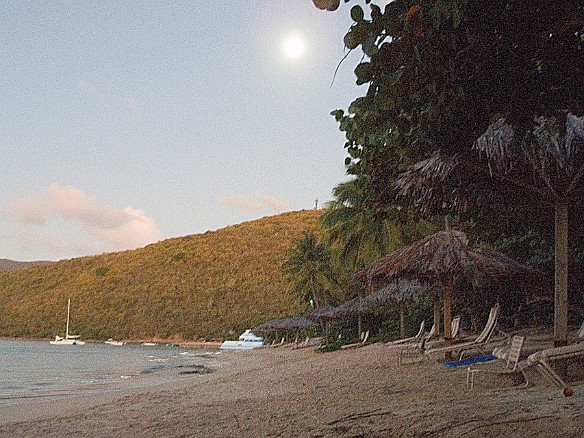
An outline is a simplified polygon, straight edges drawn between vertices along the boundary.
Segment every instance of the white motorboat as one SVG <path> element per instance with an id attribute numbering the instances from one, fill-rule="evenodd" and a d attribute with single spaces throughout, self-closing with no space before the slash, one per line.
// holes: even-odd
<path id="1" fill-rule="evenodd" d="M 121 341 L 117 341 L 112 338 L 107 339 L 109 340 L 104 341 L 105 344 L 117 346 L 121 346 L 125 344 L 125 342 Z"/>
<path id="2" fill-rule="evenodd" d="M 79 340 L 80 335 L 69 335 L 70 306 L 70 300 L 69 298 L 67 309 L 67 318 L 65 338 L 57 335 L 53 341 L 50 341 L 50 344 L 55 345 L 85 345 L 84 341 Z"/>
<path id="3" fill-rule="evenodd" d="M 263 345 L 263 338 L 257 336 L 252 332 L 248 329 L 242 334 L 240 336 L 237 341 L 225 341 L 218 347 L 222 350 L 241 350 L 245 351 L 250 350 L 257 348 L 261 348 Z"/>

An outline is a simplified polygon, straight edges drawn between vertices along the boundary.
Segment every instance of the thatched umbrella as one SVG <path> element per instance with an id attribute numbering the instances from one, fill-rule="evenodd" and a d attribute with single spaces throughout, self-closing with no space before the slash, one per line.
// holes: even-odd
<path id="1" fill-rule="evenodd" d="M 328 306 L 319 308 L 312 312 L 309 316 L 325 322 L 325 335 L 328 339 L 328 322 L 332 320 L 336 320 L 349 319 L 359 317 L 364 313 L 371 312 L 362 305 L 362 298 L 356 297 L 336 307 Z"/>
<path id="2" fill-rule="evenodd" d="M 325 319 L 327 320 L 326 315 L 335 307 L 331 305 L 321 305 L 307 315 L 307 319 L 308 318 L 312 320 L 319 321 Z"/>
<path id="3" fill-rule="evenodd" d="M 387 283 L 380 288 L 375 292 L 365 297 L 362 301 L 362 303 L 366 308 L 374 306 L 382 306 L 394 302 L 403 302 L 415 300 L 421 296 L 436 292 L 437 289 L 428 284 L 415 280 L 399 279 Z"/>
<path id="4" fill-rule="evenodd" d="M 320 312 L 319 318 L 325 320 L 330 320 L 347 319 L 352 318 L 360 314 L 364 313 L 365 310 L 361 303 L 361 297 L 356 297 L 338 306 L 329 308 Z"/>
<path id="5" fill-rule="evenodd" d="M 438 293 L 438 289 L 430 284 L 421 282 L 417 280 L 397 279 L 394 281 L 388 282 L 375 292 L 367 296 L 363 299 L 362 304 L 365 308 L 378 307 L 397 302 L 399 304 L 400 318 L 400 335 L 403 339 L 405 335 L 404 322 L 404 304 L 408 301 L 412 301 L 418 298 L 422 295 L 429 295 L 436 296 Z"/>
<path id="6" fill-rule="evenodd" d="M 494 280 L 504 276 L 537 271 L 521 264 L 502 254 L 487 247 L 481 246 L 474 248 L 470 246 L 465 233 L 451 229 L 447 229 L 426 237 L 406 248 L 386 255 L 379 262 L 357 273 L 356 278 L 368 285 L 386 283 L 396 278 L 417 279 L 424 281 L 438 283 L 441 287 L 444 299 L 444 329 L 445 341 L 448 346 L 451 342 L 450 333 L 452 292 L 457 282 L 461 280 L 474 281 Z"/>

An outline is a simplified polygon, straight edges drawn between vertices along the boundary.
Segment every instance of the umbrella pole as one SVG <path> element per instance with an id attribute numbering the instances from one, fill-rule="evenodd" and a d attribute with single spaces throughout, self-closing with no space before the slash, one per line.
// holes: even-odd
<path id="1" fill-rule="evenodd" d="M 435 337 L 440 337 L 440 333 L 441 329 L 440 327 L 441 323 L 441 319 L 440 315 L 441 311 L 440 301 L 439 297 L 436 297 L 433 304 L 434 316 L 434 320 L 433 324 L 435 324 Z"/>
<path id="2" fill-rule="evenodd" d="M 445 345 L 448 346 L 452 344 L 451 329 L 451 310 L 452 298 L 451 294 L 452 290 L 452 283 L 448 282 L 443 284 L 444 304 L 444 333 Z"/>
<path id="3" fill-rule="evenodd" d="M 404 311 L 404 306 L 402 302 L 399 303 L 400 321 L 400 337 L 401 339 L 405 338 L 405 330 Z"/>

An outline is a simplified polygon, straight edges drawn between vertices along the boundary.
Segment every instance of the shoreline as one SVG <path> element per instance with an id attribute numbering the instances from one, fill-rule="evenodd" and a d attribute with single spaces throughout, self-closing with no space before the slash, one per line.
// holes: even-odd
<path id="1" fill-rule="evenodd" d="M 319 353 L 311 349 L 260 349 L 249 352 L 225 352 L 228 364 L 218 367 L 214 373 L 191 376 L 177 383 L 105 395 L 53 401 L 44 406 L 29 404 L 0 415 L 0 436 L 13 437 L 40 436 L 75 436 L 96 437 L 114 435 L 120 437 L 147 436 L 212 436 L 216 437 L 307 436 L 319 437 L 356 436 L 380 437 L 393 436 L 500 436 L 579 437 L 584 429 L 584 384 L 574 381 L 575 396 L 564 398 L 559 389 L 549 385 L 530 369 L 529 376 L 534 384 L 526 389 L 512 389 L 514 381 L 509 377 L 481 373 L 473 391 L 465 387 L 466 369 L 446 369 L 435 361 L 424 361 L 415 365 L 398 366 L 396 353 L 383 344 L 373 344 L 358 349 Z"/>

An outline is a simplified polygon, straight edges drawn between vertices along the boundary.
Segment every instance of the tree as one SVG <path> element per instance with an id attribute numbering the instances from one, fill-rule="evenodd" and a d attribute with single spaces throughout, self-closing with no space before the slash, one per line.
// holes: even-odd
<path id="1" fill-rule="evenodd" d="M 319 243 L 315 234 L 311 233 L 305 232 L 303 237 L 292 250 L 288 259 L 283 266 L 284 273 L 294 282 L 294 290 L 298 293 L 307 301 L 311 300 L 317 307 L 330 301 L 331 297 L 331 290 L 335 288 L 336 284 L 336 274 L 332 266 L 331 254 L 330 249 L 325 243 Z"/>
<path id="2" fill-rule="evenodd" d="M 338 248 L 338 255 L 341 261 L 351 272 L 355 272 L 367 264 L 376 260 L 387 252 L 397 248 L 401 242 L 398 228 L 390 221 L 384 217 L 374 215 L 372 209 L 368 208 L 365 177 L 360 177 L 337 185 L 333 190 L 333 195 L 335 199 L 327 203 L 321 222 L 325 232 L 325 239 Z"/>
<path id="3" fill-rule="evenodd" d="M 455 162 L 462 163 L 471 171 L 465 180 L 484 181 L 495 190 L 490 193 L 507 193 L 507 203 L 534 208 L 537 197 L 516 196 L 522 192 L 509 189 L 508 181 L 498 178 L 494 180 L 482 170 L 472 146 L 491 124 L 503 116 L 514 131 L 515 138 L 522 139 L 536 130 L 540 116 L 552 120 L 565 120 L 566 114 L 584 114 L 584 58 L 583 54 L 584 2 L 567 0 L 553 1 L 504 0 L 484 1 L 452 0 L 394 0 L 383 9 L 371 4 L 369 19 L 358 5 L 351 7 L 351 16 L 355 22 L 343 40 L 350 51 L 361 46 L 366 59 L 355 68 L 357 83 L 368 84 L 367 94 L 353 102 L 347 114 L 335 114 L 347 136 L 347 148 L 350 158 L 358 161 L 361 173 L 370 175 L 378 197 L 374 204 L 382 208 L 394 194 L 391 182 L 395 174 L 423 158 L 431 160 L 434 152 L 441 158 L 433 162 L 443 169 Z M 510 210 L 502 202 L 495 202 L 498 215 L 484 214 L 495 210 L 489 205 L 483 208 L 471 198 L 448 190 L 449 186 L 428 185 L 426 190 L 440 204 L 456 200 L 467 205 L 444 205 L 487 218 L 500 217 Z M 391 141 L 371 141 L 369 133 L 376 135 L 384 131 L 391 134 Z M 521 156 L 522 141 L 515 141 L 517 148 L 508 150 L 508 155 Z M 562 334 L 556 334 L 556 343 L 563 343 Z M 464 192 L 464 185 L 456 188 Z M 522 169 L 527 174 L 531 167 Z"/>

